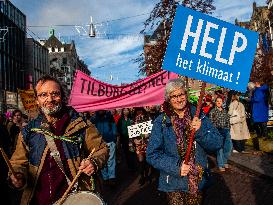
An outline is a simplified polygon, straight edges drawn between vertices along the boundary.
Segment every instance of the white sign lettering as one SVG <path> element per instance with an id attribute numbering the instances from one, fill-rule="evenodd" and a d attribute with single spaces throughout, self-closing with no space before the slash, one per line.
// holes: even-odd
<path id="1" fill-rule="evenodd" d="M 128 126 L 128 130 L 129 138 L 132 138 L 140 136 L 142 134 L 150 134 L 152 129 L 153 123 L 152 125 L 152 121 L 148 121 L 146 122 L 145 122 L 137 124 L 130 126 Z"/>

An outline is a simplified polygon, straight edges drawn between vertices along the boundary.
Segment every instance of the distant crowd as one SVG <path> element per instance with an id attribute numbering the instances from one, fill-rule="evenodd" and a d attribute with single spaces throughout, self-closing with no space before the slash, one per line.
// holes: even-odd
<path id="1" fill-rule="evenodd" d="M 168 115 L 165 105 L 153 105 L 155 106 L 115 109 L 110 111 L 102 110 L 94 112 L 90 112 L 78 113 L 84 120 L 92 123 L 96 128 L 109 149 L 108 158 L 100 172 L 102 180 L 102 187 L 107 186 L 114 189 L 118 185 L 117 168 L 121 163 L 126 163 L 129 173 L 138 173 L 139 177 L 138 182 L 141 187 L 146 183 L 150 183 L 154 180 L 158 180 L 161 165 L 155 163 L 154 155 L 160 157 L 159 153 L 155 154 L 158 148 L 153 147 L 158 141 L 153 137 L 153 143 L 149 142 L 150 136 L 156 134 L 156 129 L 163 129 L 169 117 L 171 126 L 174 128 L 175 135 L 178 136 L 180 131 L 187 133 L 187 126 L 183 127 L 185 122 L 181 121 L 173 115 Z M 208 118 L 212 124 L 218 131 L 222 138 L 221 147 L 214 152 L 216 156 L 218 167 L 220 172 L 224 172 L 229 168 L 228 161 L 231 152 L 238 153 L 245 153 L 245 141 L 250 138 L 250 131 L 255 131 L 258 137 L 268 138 L 268 131 L 267 127 L 269 104 L 269 87 L 265 84 L 256 81 L 255 84 L 251 85 L 246 94 L 242 94 L 232 91 L 227 91 L 223 92 L 221 89 L 207 92 L 204 98 L 202 106 L 202 114 L 200 115 L 201 123 L 203 118 Z M 28 116 L 24 114 L 19 109 L 0 115 L 0 144 L 10 159 L 16 149 L 19 133 L 29 124 Z M 7 178 L 8 174 L 8 170 L 2 157 L 0 157 L 0 193 L 6 196 L 11 196 L 5 200 L 10 200 L 5 204 L 18 204 L 20 200 L 20 193 L 12 190 L 8 184 Z M 160 124 L 158 128 L 153 128 L 152 134 L 142 134 L 137 137 L 130 138 L 128 131 L 129 126 L 150 120 L 157 125 Z M 181 104 L 183 104 L 183 96 L 188 94 L 183 92 L 175 95 L 169 95 L 170 104 L 166 107 L 177 109 L 181 99 Z M 196 120 L 196 128 L 197 130 L 201 127 Z M 183 120 L 187 112 L 183 112 Z M 163 113 L 167 113 L 165 119 Z M 166 177 L 167 183 L 170 178 Z M 157 121 L 160 117 L 161 121 Z"/>

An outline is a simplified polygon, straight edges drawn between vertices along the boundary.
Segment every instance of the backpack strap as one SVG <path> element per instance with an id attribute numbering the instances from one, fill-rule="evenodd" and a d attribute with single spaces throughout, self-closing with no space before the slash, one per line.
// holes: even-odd
<path id="1" fill-rule="evenodd" d="M 71 183 L 71 182 L 67 175 L 65 173 L 63 164 L 61 160 L 59 151 L 58 151 L 55 143 L 53 138 L 46 135 L 44 135 L 48 145 L 51 153 L 50 154 L 54 159 L 58 166 L 65 176 L 68 184 L 68 187 Z"/>

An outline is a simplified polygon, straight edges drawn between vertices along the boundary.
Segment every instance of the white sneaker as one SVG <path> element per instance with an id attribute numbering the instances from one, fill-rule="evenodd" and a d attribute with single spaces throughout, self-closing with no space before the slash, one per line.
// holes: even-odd
<path id="1" fill-rule="evenodd" d="M 233 149 L 233 153 L 240 153 L 238 151 L 234 150 Z"/>

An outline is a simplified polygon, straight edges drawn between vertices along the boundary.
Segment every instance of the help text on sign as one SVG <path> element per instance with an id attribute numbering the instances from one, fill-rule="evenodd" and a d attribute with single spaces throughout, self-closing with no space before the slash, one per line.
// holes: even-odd
<path id="1" fill-rule="evenodd" d="M 258 38 L 258 34 L 256 32 L 250 31 L 234 25 L 184 7 L 183 6 L 179 6 L 175 17 L 171 34 L 166 53 L 163 64 L 164 69 L 207 82 L 240 91 L 245 91 L 247 86 L 256 48 Z"/>

